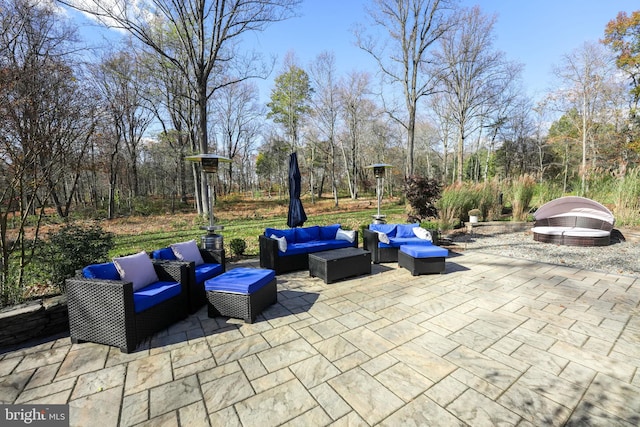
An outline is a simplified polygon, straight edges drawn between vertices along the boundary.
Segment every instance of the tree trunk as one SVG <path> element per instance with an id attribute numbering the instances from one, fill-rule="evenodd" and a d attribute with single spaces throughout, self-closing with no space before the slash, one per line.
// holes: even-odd
<path id="1" fill-rule="evenodd" d="M 457 163 L 457 181 L 462 184 L 463 178 L 463 173 L 464 145 L 465 141 L 464 130 L 464 126 L 460 126 L 459 131 L 458 142 Z"/>

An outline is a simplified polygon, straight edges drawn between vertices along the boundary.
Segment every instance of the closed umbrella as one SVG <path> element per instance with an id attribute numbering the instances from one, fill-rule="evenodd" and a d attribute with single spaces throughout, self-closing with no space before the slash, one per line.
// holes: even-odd
<path id="1" fill-rule="evenodd" d="M 289 165 L 289 190 L 290 200 L 288 214 L 287 225 L 292 228 L 302 226 L 307 219 L 307 217 L 300 199 L 301 193 L 301 176 L 297 159 L 297 153 L 293 152 L 290 156 Z"/>

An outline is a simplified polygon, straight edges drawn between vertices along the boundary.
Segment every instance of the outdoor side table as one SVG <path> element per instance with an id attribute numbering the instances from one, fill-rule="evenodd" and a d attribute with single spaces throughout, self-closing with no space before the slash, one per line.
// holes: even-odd
<path id="1" fill-rule="evenodd" d="M 309 272 L 311 277 L 318 277 L 322 279 L 328 284 L 348 277 L 366 274 L 371 274 L 371 252 L 358 248 L 341 248 L 322 252 L 310 253 L 308 257 L 309 263 Z"/>

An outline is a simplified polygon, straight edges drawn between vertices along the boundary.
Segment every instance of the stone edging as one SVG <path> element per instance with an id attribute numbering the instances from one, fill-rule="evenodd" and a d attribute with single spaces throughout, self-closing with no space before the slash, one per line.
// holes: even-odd
<path id="1" fill-rule="evenodd" d="M 67 307 L 66 295 L 60 295 L 39 300 L 31 301 L 12 307 L 0 311 L 0 324 L 2 324 L 0 331 L 0 349 L 13 346 L 45 336 L 53 335 L 61 332 L 69 330 L 68 312 Z"/>

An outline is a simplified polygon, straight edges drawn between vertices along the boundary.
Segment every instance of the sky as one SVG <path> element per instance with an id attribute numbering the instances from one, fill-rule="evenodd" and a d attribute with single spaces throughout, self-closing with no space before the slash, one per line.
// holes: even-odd
<path id="1" fill-rule="evenodd" d="M 495 48 L 504 52 L 507 59 L 524 64 L 522 77 L 524 88 L 529 95 L 536 98 L 547 92 L 553 84 L 552 67 L 561 63 L 563 55 L 569 54 L 589 41 L 598 41 L 603 37 L 605 25 L 621 11 L 629 13 L 640 9 L 640 3 L 635 0 L 461 0 L 462 6 L 471 7 L 477 5 L 485 15 L 496 15 L 497 20 L 494 28 Z M 352 32 L 354 25 L 367 23 L 365 5 L 372 3 L 366 0 L 304 0 L 299 11 L 299 16 L 273 24 L 263 32 L 248 35 L 245 42 L 248 47 L 254 47 L 268 57 L 275 56 L 277 61 L 274 70 L 266 80 L 257 80 L 261 101 L 268 102 L 274 78 L 282 72 L 283 60 L 288 52 L 293 52 L 301 67 L 305 68 L 323 51 L 334 52 L 338 76 L 344 76 L 353 71 L 367 71 L 374 75 L 377 71 L 377 66 L 370 56 L 355 46 L 355 38 Z M 83 34 L 87 37 L 95 36 L 95 30 L 84 27 Z"/>
<path id="2" fill-rule="evenodd" d="M 462 0 L 461 5 L 469 7 L 477 5 L 485 15 L 497 15 L 494 31 L 496 48 L 506 53 L 507 59 L 524 64 L 523 85 L 529 95 L 537 97 L 548 91 L 552 83 L 552 67 L 561 63 L 563 56 L 579 48 L 587 41 L 598 41 L 603 37 L 605 25 L 621 11 L 629 13 L 640 9 L 640 3 L 635 0 Z M 262 98 L 268 99 L 274 78 L 282 71 L 282 61 L 289 50 L 293 51 L 303 67 L 309 64 L 317 55 L 326 50 L 334 52 L 338 74 L 345 75 L 352 71 L 377 71 L 377 66 L 367 54 L 355 46 L 352 31 L 355 23 L 367 23 L 364 5 L 371 2 L 360 0 L 305 0 L 298 17 L 274 24 L 264 32 L 254 36 L 252 42 L 267 55 L 277 55 L 278 61 L 275 70 L 267 81 L 259 83 Z"/>

